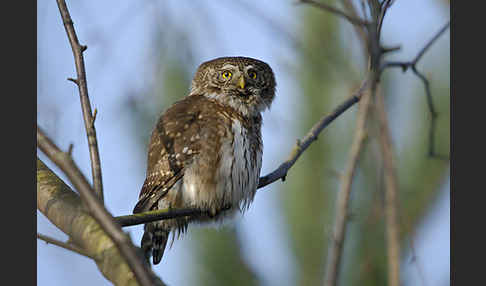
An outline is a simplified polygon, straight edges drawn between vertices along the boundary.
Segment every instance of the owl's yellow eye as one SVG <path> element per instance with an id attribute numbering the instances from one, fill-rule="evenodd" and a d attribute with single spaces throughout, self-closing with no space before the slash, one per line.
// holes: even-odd
<path id="1" fill-rule="evenodd" d="M 257 77 L 257 76 L 256 72 L 253 71 L 249 71 L 248 74 L 249 77 L 253 79 L 256 79 Z"/>
<path id="2" fill-rule="evenodd" d="M 228 71 L 224 71 L 222 74 L 223 79 L 227 79 L 226 80 L 230 78 L 232 74 L 232 73 Z"/>

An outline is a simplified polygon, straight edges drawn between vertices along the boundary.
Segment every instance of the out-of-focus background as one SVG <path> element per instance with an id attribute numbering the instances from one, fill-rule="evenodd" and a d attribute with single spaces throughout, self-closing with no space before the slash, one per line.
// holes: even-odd
<path id="1" fill-rule="evenodd" d="M 344 20 L 306 5 L 295 5 L 294 1 L 208 1 L 170 0 L 162 1 L 67 1 L 79 40 L 89 48 L 84 53 L 91 106 L 98 109 L 96 124 L 102 166 L 106 207 L 114 216 L 130 214 L 136 202 L 145 175 L 147 146 L 151 130 L 161 112 L 174 102 L 187 94 L 191 77 L 201 62 L 221 56 L 247 56 L 260 59 L 270 64 L 277 76 L 277 95 L 271 110 L 264 113 L 264 150 L 262 176 L 275 169 L 288 155 L 297 138 L 303 137 L 318 119 L 329 112 L 359 87 L 366 68 L 353 27 Z M 218 228 L 190 227 L 187 235 L 174 243 L 154 270 L 168 285 L 322 285 L 334 214 L 336 196 L 353 135 L 357 108 L 353 107 L 335 121 L 303 155 L 289 173 L 284 184 L 280 181 L 259 190 L 252 205 L 245 214 Z M 403 285 L 445 286 L 450 284 L 450 192 L 450 161 L 427 158 L 429 115 L 423 85 L 411 72 L 403 73 L 397 69 L 386 71 L 382 82 L 392 131 L 399 179 L 399 216 L 402 251 L 401 270 Z M 57 144 L 65 149 L 73 142 L 73 158 L 86 175 L 90 178 L 90 164 L 77 87 L 65 79 L 75 76 L 74 59 L 55 1 L 38 1 L 37 6 L 37 95 L 38 123 Z M 359 166 L 351 197 L 351 212 L 340 278 L 341 285 L 385 285 L 387 275 L 380 156 L 376 141 L 370 138 Z M 395 1 L 384 21 L 383 42 L 389 45 L 401 45 L 401 50 L 388 56 L 394 60 L 410 60 L 449 19 L 451 2 L 440 0 Z M 91 260 L 38 240 L 37 245 L 37 285 L 110 285 Z M 434 102 L 438 113 L 435 150 L 448 157 L 450 144 L 450 37 L 447 31 L 425 55 L 417 67 L 429 77 Z M 63 240 L 68 238 L 37 211 L 37 232 Z M 142 235 L 143 225 L 125 228 L 137 246 Z M 39 151 L 40 158 L 63 178 L 62 173 Z M 339 1 L 324 1 L 340 8 Z"/>

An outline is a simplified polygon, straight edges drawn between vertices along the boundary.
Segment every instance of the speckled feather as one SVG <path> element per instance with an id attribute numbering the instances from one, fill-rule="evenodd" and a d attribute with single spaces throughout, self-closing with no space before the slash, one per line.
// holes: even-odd
<path id="1" fill-rule="evenodd" d="M 261 165 L 262 151 L 261 126 L 262 120 L 260 112 L 269 107 L 274 98 L 275 84 L 273 73 L 267 64 L 250 58 L 236 57 L 232 58 L 219 58 L 202 64 L 194 76 L 189 96 L 173 104 L 160 118 L 152 134 L 149 147 L 147 175 L 139 196 L 139 200 L 134 209 L 134 214 L 154 209 L 195 207 L 209 212 L 211 216 L 206 216 L 165 220 L 146 224 L 142 244 L 147 260 L 152 254 L 154 264 L 159 263 L 164 252 L 170 231 L 176 231 L 178 236 L 185 231 L 190 221 L 202 222 L 221 219 L 238 210 L 246 210 L 253 199 L 257 187 Z M 230 70 L 235 77 L 225 80 L 221 79 L 221 70 Z M 252 79 L 247 75 L 249 69 L 258 71 L 259 78 Z M 246 84 L 244 89 L 238 87 L 237 79 L 244 77 Z"/>

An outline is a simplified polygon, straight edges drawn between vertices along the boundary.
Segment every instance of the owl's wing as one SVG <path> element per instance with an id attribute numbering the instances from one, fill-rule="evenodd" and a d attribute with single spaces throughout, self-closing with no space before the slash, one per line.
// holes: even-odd
<path id="1" fill-rule="evenodd" d="M 189 97 L 176 103 L 165 112 L 159 120 L 156 127 L 153 131 L 149 147 L 147 176 L 141 190 L 138 203 L 136 205 L 133 212 L 137 213 L 150 210 L 168 191 L 172 187 L 183 177 L 185 166 L 199 153 L 200 147 L 199 135 L 202 122 L 197 120 L 201 112 L 194 103 L 192 97 Z"/>

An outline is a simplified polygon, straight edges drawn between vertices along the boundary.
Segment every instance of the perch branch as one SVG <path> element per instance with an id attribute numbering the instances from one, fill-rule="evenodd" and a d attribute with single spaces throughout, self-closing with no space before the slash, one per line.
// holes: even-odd
<path id="1" fill-rule="evenodd" d="M 175 218 L 179 217 L 188 216 L 207 215 L 210 216 L 210 212 L 206 211 L 201 211 L 200 209 L 192 208 L 172 209 L 169 208 L 165 209 L 150 211 L 131 215 L 119 216 L 114 218 L 117 223 L 123 227 L 137 225 L 155 221 Z M 231 209 L 229 207 L 224 207 L 223 211 Z"/>
<path id="2" fill-rule="evenodd" d="M 132 270 L 138 282 L 143 286 L 154 285 L 156 282 L 156 277 L 150 273 L 149 269 L 142 259 L 141 255 L 138 254 L 128 235 L 123 232 L 121 228 L 114 220 L 94 193 L 89 183 L 68 154 L 61 151 L 37 126 L 37 143 L 39 148 L 65 173 L 75 188 L 78 190 L 83 201 L 86 205 L 90 213 L 106 232 L 111 239 L 112 239 Z M 159 279 L 158 284 L 162 285 Z"/>
<path id="3" fill-rule="evenodd" d="M 96 258 L 77 246 L 71 243 L 68 243 L 60 241 L 42 234 L 37 233 L 37 238 L 46 242 L 46 244 L 52 244 L 68 250 L 72 251 L 81 255 L 92 259 L 96 261 Z"/>
<path id="4" fill-rule="evenodd" d="M 352 184 L 353 182 L 354 176 L 366 136 L 366 125 L 371 99 L 369 93 L 365 93 L 361 101 L 361 104 L 357 119 L 355 133 L 349 156 L 346 172 L 342 180 L 341 186 L 338 193 L 336 213 L 334 223 L 333 236 L 330 244 L 326 267 L 325 286 L 332 286 L 337 285 L 337 280 L 341 263 L 342 251 L 345 239 L 348 214 L 348 208 Z"/>
<path id="5" fill-rule="evenodd" d="M 85 68 L 83 53 L 88 47 L 80 44 L 75 31 L 71 17 L 66 4 L 64 0 L 57 0 L 58 7 L 62 18 L 63 22 L 72 50 L 74 57 L 77 74 L 77 79 L 68 79 L 75 83 L 78 86 L 82 111 L 87 137 L 89 148 L 94 191 L 103 203 L 103 190 L 101 168 L 96 132 L 94 125 L 94 119 L 96 115 L 92 115 L 91 107 L 88 92 Z"/>

